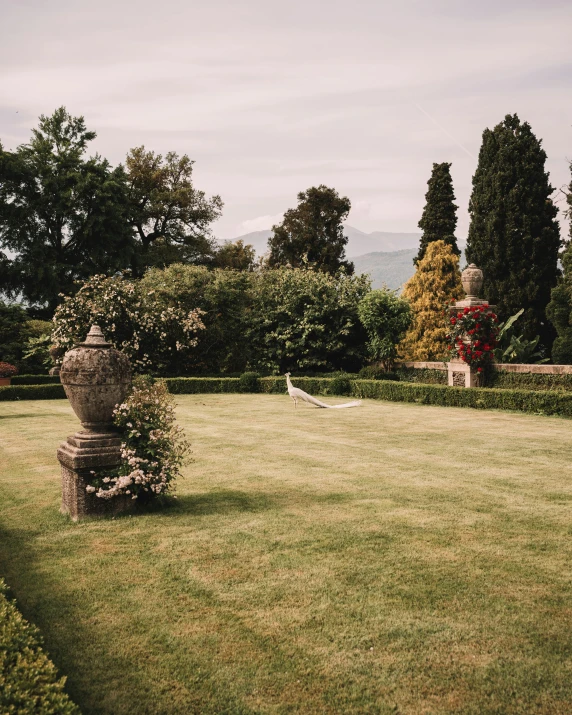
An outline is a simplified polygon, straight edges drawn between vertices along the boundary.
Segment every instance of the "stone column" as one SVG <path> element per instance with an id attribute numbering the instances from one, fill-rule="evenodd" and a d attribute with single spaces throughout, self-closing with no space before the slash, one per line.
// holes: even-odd
<path id="1" fill-rule="evenodd" d="M 120 439 L 113 427 L 113 412 L 115 405 L 122 402 L 128 392 L 131 378 L 128 358 L 107 343 L 99 326 L 93 324 L 85 341 L 65 354 L 61 368 L 60 378 L 68 398 L 84 429 L 79 431 L 62 443 L 57 452 L 62 474 L 62 500 L 61 511 L 70 515 L 74 521 L 87 516 L 100 516 L 119 513 L 133 507 L 133 500 L 127 495 L 104 499 L 86 491 L 92 470 L 112 470 L 120 464 Z"/>
<path id="2" fill-rule="evenodd" d="M 483 272 L 475 264 L 471 264 L 461 273 L 461 278 L 466 297 L 464 300 L 458 301 L 449 309 L 450 316 L 455 316 L 458 312 L 462 311 L 467 307 L 486 306 L 491 312 L 495 310 L 495 306 L 491 306 L 487 301 L 478 297 L 480 291 L 483 283 Z M 462 387 L 476 387 L 480 386 L 481 376 L 477 371 L 459 358 L 454 358 L 447 364 L 448 372 L 448 385 Z"/>

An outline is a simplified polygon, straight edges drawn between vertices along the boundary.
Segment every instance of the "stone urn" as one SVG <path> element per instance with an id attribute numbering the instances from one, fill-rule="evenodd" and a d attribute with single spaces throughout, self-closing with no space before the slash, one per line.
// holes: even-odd
<path id="1" fill-rule="evenodd" d="M 130 365 L 128 358 L 106 341 L 99 326 L 93 324 L 85 341 L 66 353 L 59 373 L 61 382 L 74 411 L 80 420 L 86 432 L 97 433 L 112 431 L 113 411 L 115 406 L 122 402 L 128 391 L 131 380 Z"/>
<path id="2" fill-rule="evenodd" d="M 483 284 L 483 272 L 475 264 L 471 264 L 461 273 L 461 281 L 467 297 L 467 299 L 477 299 Z"/>
<path id="3" fill-rule="evenodd" d="M 74 411 L 79 418 L 83 428 L 60 445 L 57 454 L 62 474 L 62 512 L 68 514 L 75 520 L 90 517 L 123 513 L 133 508 L 133 503 L 128 495 L 120 495 L 107 500 L 97 496 L 89 488 L 91 476 L 94 472 L 111 471 L 118 467 L 121 462 L 121 441 L 113 425 L 113 412 L 116 405 L 124 400 L 130 388 L 130 365 L 127 357 L 112 347 L 105 339 L 99 326 L 93 324 L 85 341 L 66 353 L 60 370 L 60 379 Z"/>

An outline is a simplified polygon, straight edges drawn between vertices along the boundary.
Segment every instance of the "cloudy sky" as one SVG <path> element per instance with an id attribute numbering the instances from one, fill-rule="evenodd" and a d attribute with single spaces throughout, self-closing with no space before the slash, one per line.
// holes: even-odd
<path id="1" fill-rule="evenodd" d="M 88 127 L 99 132 L 93 148 L 116 164 L 123 160 L 128 148 L 142 144 L 158 152 L 176 151 L 194 158 L 196 186 L 223 198 L 226 209 L 214 232 L 222 239 L 270 227 L 286 209 L 296 204 L 296 193 L 320 182 L 332 186 L 353 201 L 349 223 L 364 231 L 416 231 L 432 163 L 450 160 L 459 209 L 458 237 L 465 238 L 468 228 L 467 205 L 483 129 L 499 123 L 507 113 L 518 113 L 542 139 L 553 186 L 560 188 L 571 180 L 568 163 L 572 156 L 572 4 L 567 0 L 295 0 L 152 0 L 0 0 L 0 138 L 7 149 L 27 141 L 38 117 L 64 104 L 72 114 L 85 116 Z"/>

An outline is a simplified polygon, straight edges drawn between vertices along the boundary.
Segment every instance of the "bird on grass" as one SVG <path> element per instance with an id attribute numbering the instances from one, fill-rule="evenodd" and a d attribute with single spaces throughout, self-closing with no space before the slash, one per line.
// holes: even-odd
<path id="1" fill-rule="evenodd" d="M 361 404 L 361 400 L 354 401 L 337 405 L 329 405 L 318 400 L 302 390 L 293 386 L 290 379 L 290 372 L 285 373 L 287 384 L 288 393 L 293 400 L 296 408 L 298 400 L 308 403 L 320 408 L 349 408 L 358 406 Z"/>

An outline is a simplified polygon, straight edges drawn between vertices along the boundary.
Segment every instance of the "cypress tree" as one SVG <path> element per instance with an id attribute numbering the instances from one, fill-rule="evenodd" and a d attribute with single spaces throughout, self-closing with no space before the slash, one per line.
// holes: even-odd
<path id="1" fill-rule="evenodd" d="M 471 218 L 466 255 L 469 262 L 473 262 L 484 271 L 483 296 L 496 305 L 501 316 L 505 319 L 524 307 L 524 313 L 520 325 L 526 338 L 532 339 L 539 334 L 544 346 L 550 347 L 554 336 L 553 328 L 546 319 L 546 307 L 550 299 L 551 289 L 556 285 L 558 274 L 557 260 L 561 243 L 556 209 L 550 197 L 554 190 L 545 169 L 546 154 L 527 122 L 522 123 L 516 115 L 509 115 L 492 130 L 485 128 L 476 172 L 473 178 L 473 189 L 469 206 Z"/>
<path id="2" fill-rule="evenodd" d="M 556 364 L 572 364 L 572 241 L 571 239 L 562 254 L 563 275 L 558 284 L 551 292 L 551 300 L 547 307 L 547 315 L 556 329 L 558 336 L 555 340 L 552 347 L 552 361 Z M 565 197 L 568 205 L 567 216 L 572 219 L 572 180 Z M 572 220 L 570 226 L 570 238 L 572 239 Z M 572 162 L 570 168 L 572 174 Z"/>
<path id="3" fill-rule="evenodd" d="M 434 163 L 430 179 L 428 181 L 428 190 L 425 196 L 426 202 L 418 227 L 422 229 L 423 233 L 420 243 L 419 253 L 413 261 L 416 266 L 424 256 L 429 243 L 439 240 L 450 246 L 455 254 L 460 256 L 460 252 L 454 235 L 457 222 L 454 190 L 450 171 L 451 163 Z"/>
<path id="4" fill-rule="evenodd" d="M 459 258 L 453 251 L 452 246 L 440 241 L 433 241 L 428 246 L 424 257 L 419 261 L 416 272 L 403 287 L 402 298 L 409 301 L 413 314 L 413 320 L 409 329 L 399 347 L 399 355 L 401 359 L 411 361 L 443 360 L 448 355 L 448 344 L 449 318 L 446 308 L 454 301 L 461 299 L 465 294 L 462 286 L 459 268 Z"/>

